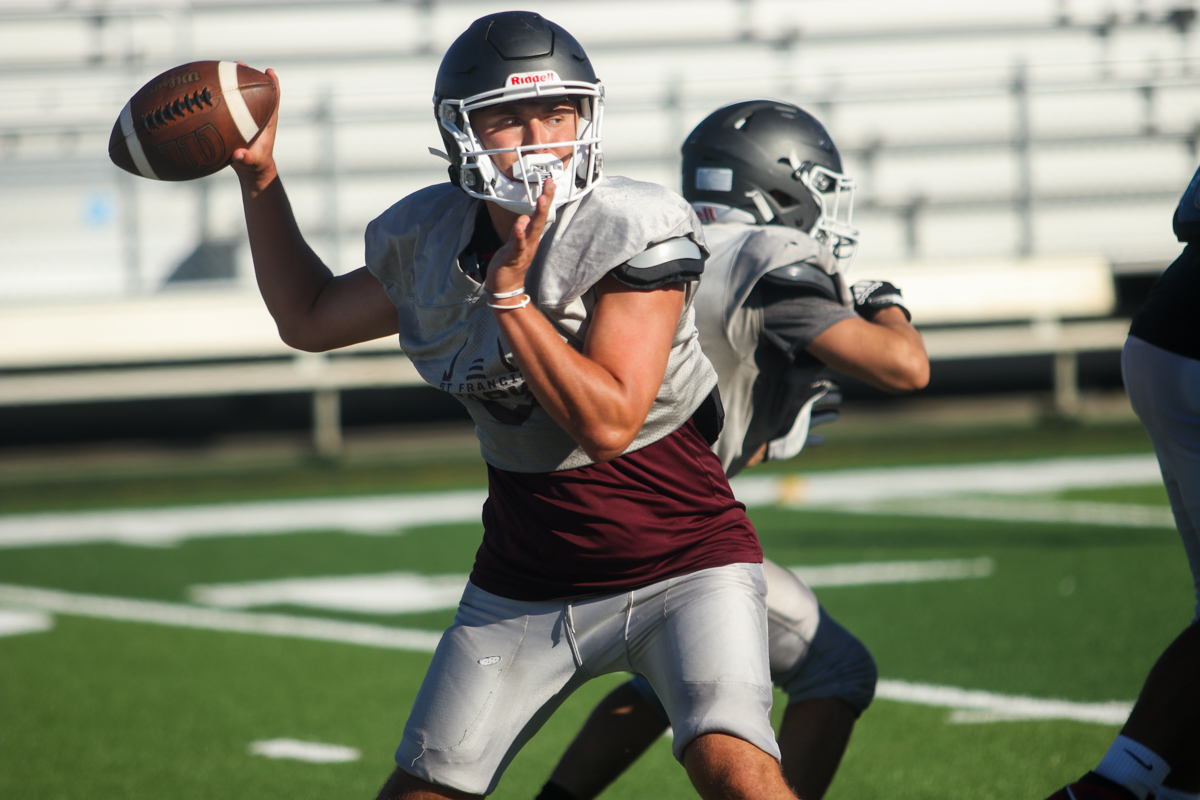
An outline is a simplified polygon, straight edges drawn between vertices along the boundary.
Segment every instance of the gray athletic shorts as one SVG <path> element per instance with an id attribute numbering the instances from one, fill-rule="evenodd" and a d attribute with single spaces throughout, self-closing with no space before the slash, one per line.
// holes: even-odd
<path id="1" fill-rule="evenodd" d="M 1200 620 L 1200 467 L 1200 361 L 1176 355 L 1130 335 L 1127 339 L 1122 356 L 1123 379 L 1132 405 L 1152 440 L 1176 522 L 1192 571 L 1197 602 L 1193 621 Z"/>
<path id="2" fill-rule="evenodd" d="M 766 559 L 763 565 L 768 588 L 766 599 L 768 614 L 769 659 L 772 682 L 787 695 L 789 705 L 816 698 L 838 698 L 860 714 L 872 703 L 877 681 L 877 667 L 867 648 L 854 636 L 827 614 L 810 588 L 790 571 Z M 631 682 L 665 722 L 669 718 L 650 685 L 639 676 Z"/>
<path id="3" fill-rule="evenodd" d="M 766 641 L 765 578 L 760 564 L 735 564 L 680 576 L 629 592 L 556 601 L 526 602 L 504 599 L 468 583 L 454 622 L 440 642 L 409 717 L 395 760 L 401 769 L 430 782 L 475 794 L 490 794 L 513 757 L 570 694 L 591 677 L 629 670 L 645 676 L 663 702 L 675 733 L 673 748 L 677 760 L 691 741 L 703 733 L 720 732 L 742 738 L 778 759 L 779 752 L 770 723 L 771 689 Z"/>

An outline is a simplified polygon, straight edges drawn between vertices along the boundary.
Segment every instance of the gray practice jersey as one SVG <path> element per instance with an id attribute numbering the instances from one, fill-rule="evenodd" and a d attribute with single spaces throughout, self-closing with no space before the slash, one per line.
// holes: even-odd
<path id="1" fill-rule="evenodd" d="M 764 372 L 759 345 L 768 338 L 763 305 L 747 301 L 767 273 L 786 274 L 799 286 L 809 286 L 813 296 L 796 302 L 793 308 L 811 307 L 811 315 L 796 326 L 817 333 L 840 319 L 856 316 L 845 304 L 848 294 L 830 251 L 801 230 L 777 225 L 755 225 L 736 222 L 704 225 L 704 234 L 711 252 L 695 306 L 702 347 L 717 369 L 725 416 L 724 430 L 714 448 L 728 474 L 737 473 L 757 448 L 780 430 L 789 428 L 796 414 L 787 401 L 810 383 L 822 366 L 817 362 L 794 364 L 783 356 Z M 782 343 L 777 343 L 781 352 L 789 349 Z"/>
<path id="2" fill-rule="evenodd" d="M 396 204 L 366 228 L 366 263 L 399 311 L 400 344 L 426 382 L 457 397 L 474 419 L 483 457 L 493 466 L 513 472 L 555 472 L 594 463 L 576 442 L 538 405 L 500 335 L 493 311 L 486 306 L 482 285 L 461 271 L 457 258 L 472 238 L 478 201 L 448 183 L 424 188 Z M 567 343 L 581 351 L 596 296 L 595 285 L 603 276 L 659 243 L 685 238 L 705 247 L 698 219 L 686 201 L 658 185 L 607 176 L 584 198 L 558 210 L 558 220 L 548 227 L 526 277 L 526 292 Z M 664 381 L 643 427 L 626 452 L 638 450 L 673 432 L 691 417 L 716 384 L 717 374 L 700 349 L 693 308 L 696 283 L 687 283 L 684 311 L 675 331 Z"/>

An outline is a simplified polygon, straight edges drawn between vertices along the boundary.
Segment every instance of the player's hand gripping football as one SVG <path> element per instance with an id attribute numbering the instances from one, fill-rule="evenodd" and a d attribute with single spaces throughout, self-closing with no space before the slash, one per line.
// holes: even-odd
<path id="1" fill-rule="evenodd" d="M 534 216 L 521 215 L 515 223 L 509 241 L 498 250 L 490 261 L 484 286 L 485 290 L 493 294 L 511 292 L 523 287 L 526 273 L 537 252 L 538 246 L 548 221 L 557 186 L 553 180 L 546 180 L 543 184 L 542 192 L 537 201 Z"/>
<path id="2" fill-rule="evenodd" d="M 273 150 L 278 120 L 278 102 L 274 112 L 266 125 L 248 148 L 239 148 L 232 153 L 231 165 L 241 180 L 244 189 L 254 195 L 263 190 L 278 177 L 273 154 Z M 275 85 L 278 95 L 279 89 L 279 80 L 274 70 L 268 68 L 265 73 Z"/>

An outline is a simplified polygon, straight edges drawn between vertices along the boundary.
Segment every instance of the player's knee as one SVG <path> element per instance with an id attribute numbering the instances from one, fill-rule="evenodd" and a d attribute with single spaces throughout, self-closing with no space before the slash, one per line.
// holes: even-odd
<path id="1" fill-rule="evenodd" d="M 847 637 L 840 660 L 844 676 L 837 696 L 861 714 L 873 701 L 878 680 L 878 670 L 875 660 L 865 645 L 856 637 L 846 632 Z"/>
<path id="2" fill-rule="evenodd" d="M 718 796 L 732 798 L 752 798 L 766 796 L 779 796 L 778 790 L 784 786 L 777 755 L 769 753 L 739 737 L 719 732 L 710 732 L 695 738 L 686 748 L 681 759 L 691 780 L 703 796 Z"/>

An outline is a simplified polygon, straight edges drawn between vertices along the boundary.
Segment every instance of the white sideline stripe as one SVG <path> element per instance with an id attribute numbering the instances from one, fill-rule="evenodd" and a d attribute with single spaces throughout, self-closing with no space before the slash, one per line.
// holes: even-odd
<path id="1" fill-rule="evenodd" d="M 142 545 L 171 545 L 188 539 L 218 536 L 283 534 L 301 531 L 334 530 L 370 534 L 391 532 L 420 525 L 480 522 L 486 489 L 439 493 L 275 501 L 84 512 L 14 515 L 0 518 L 0 549 L 102 542 Z"/>
<path id="2" fill-rule="evenodd" d="M 361 752 L 354 748 L 338 745 L 304 741 L 287 738 L 251 742 L 248 749 L 251 754 L 274 759 L 287 759 L 315 763 L 343 763 L 356 761 L 361 758 Z"/>
<path id="3" fill-rule="evenodd" d="M 958 580 L 988 577 L 993 574 L 995 566 L 993 559 L 985 558 L 918 561 L 872 562 L 818 566 L 797 566 L 788 569 L 812 588 Z"/>
<path id="4" fill-rule="evenodd" d="M 987 520 L 1086 524 L 1107 526 L 1175 529 L 1176 524 L 1170 507 L 1111 503 L 1025 500 L 1008 500 L 984 498 L 947 498 L 920 502 L 896 501 L 840 505 L 837 509 L 854 513 Z"/>
<path id="5" fill-rule="evenodd" d="M 433 652 L 442 635 L 438 632 L 398 628 L 362 623 L 275 614 L 261 614 L 205 608 L 174 603 L 70 593 L 61 591 L 0 584 L 0 603 L 53 613 L 226 632 L 246 633 L 344 643 L 421 652 Z"/>
<path id="6" fill-rule="evenodd" d="M 11 636 L 50 630 L 54 627 L 54 618 L 44 612 L 6 609 L 0 609 L 0 637 Z"/>
<path id="7" fill-rule="evenodd" d="M 751 476 L 735 478 L 731 483 L 739 500 L 748 505 L 780 504 L 789 507 L 837 506 L 895 499 L 929 498 L 968 494 L 1046 494 L 1064 490 L 1157 484 L 1163 480 L 1154 454 L 1117 456 L 1044 459 L 1038 460 L 878 469 L 840 470 L 792 476 Z"/>
<path id="8" fill-rule="evenodd" d="M 997 694 L 984 691 L 883 679 L 877 683 L 876 698 L 899 702 L 954 709 L 950 722 L 964 723 L 1027 720 L 1047 720 L 1056 719 L 1121 726 L 1125 722 L 1133 706 L 1133 702 L 1117 701 L 1088 703 L 1014 695 Z"/>
<path id="9" fill-rule="evenodd" d="M 168 545 L 196 537 L 279 534 L 301 531 L 335 530 L 359 533 L 389 532 L 416 526 L 480 521 L 486 489 L 420 494 L 312 499 L 141 509 L 0 516 L 0 549 L 102 542 L 148 545 Z M 791 508 L 825 508 L 855 510 L 871 503 L 950 496 L 957 494 L 1040 494 L 1071 489 L 1157 484 L 1162 480 L 1154 455 L 1137 455 L 864 470 L 842 470 L 798 476 L 747 476 L 731 481 L 738 499 L 749 506 L 781 505 Z M 1091 514 L 1099 525 L 1106 512 Z"/>
<path id="10" fill-rule="evenodd" d="M 150 165 L 136 131 L 132 116 L 130 99 L 126 104 L 120 115 L 120 123 L 125 142 L 135 166 L 144 177 L 157 180 L 158 177 Z"/>
<path id="11" fill-rule="evenodd" d="M 250 143 L 259 130 L 258 126 L 253 117 L 241 93 L 237 72 L 239 68 L 235 62 L 221 61 L 218 65 L 218 73 L 221 91 L 225 99 L 231 116 L 245 142 Z"/>

